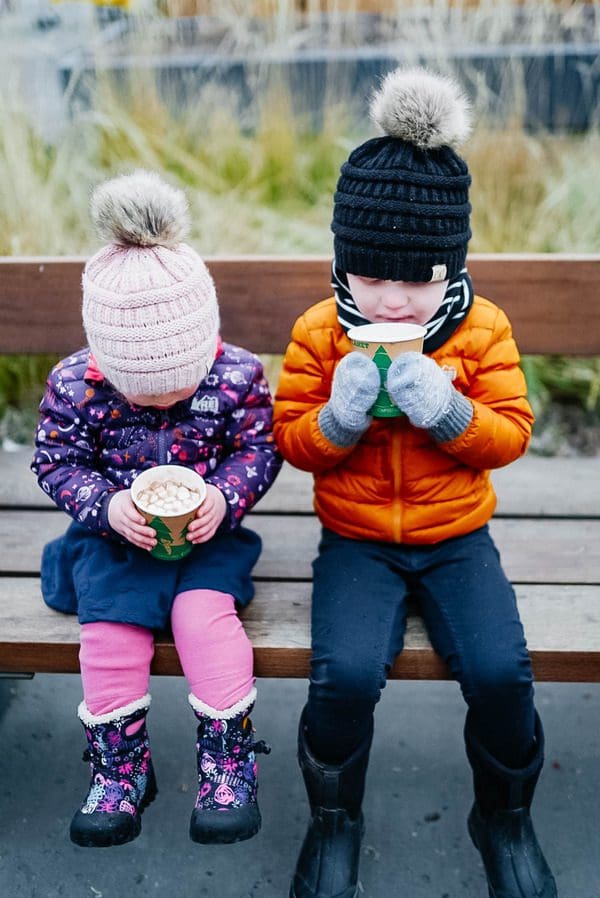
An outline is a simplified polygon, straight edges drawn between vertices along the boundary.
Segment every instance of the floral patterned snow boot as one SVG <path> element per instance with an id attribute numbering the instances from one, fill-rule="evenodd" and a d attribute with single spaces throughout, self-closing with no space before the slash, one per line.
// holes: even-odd
<path id="1" fill-rule="evenodd" d="M 83 759 L 90 762 L 91 778 L 90 789 L 84 804 L 74 815 L 70 829 L 71 840 L 82 847 L 104 847 L 126 843 L 137 837 L 141 829 L 141 814 L 157 795 L 157 787 L 151 757 L 145 719 L 151 697 L 147 695 L 141 699 L 105 715 L 92 715 L 83 701 L 78 708 L 78 715 L 85 728 L 88 744 Z"/>
<path id="2" fill-rule="evenodd" d="M 260 830 L 261 818 L 257 800 L 257 774 L 256 753 L 269 753 L 271 748 L 263 742 L 253 742 L 253 729 L 249 716 L 257 696 L 254 688 L 247 697 L 225 711 L 210 708 L 193 695 L 188 698 L 198 720 L 197 756 L 199 789 L 190 824 L 190 836 L 193 841 L 204 844 L 221 844 L 237 842 L 250 838 Z"/>

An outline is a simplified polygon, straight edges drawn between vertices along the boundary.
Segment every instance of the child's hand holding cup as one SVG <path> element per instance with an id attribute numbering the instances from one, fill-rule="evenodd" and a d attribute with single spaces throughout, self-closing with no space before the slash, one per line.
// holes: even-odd
<path id="1" fill-rule="evenodd" d="M 376 401 L 370 411 L 372 417 L 387 418 L 401 416 L 403 413 L 391 399 L 385 387 L 387 372 L 393 360 L 403 352 L 422 352 L 426 328 L 416 324 L 396 322 L 382 322 L 356 326 L 349 329 L 348 336 L 355 348 L 373 360 L 380 372 L 381 388 Z"/>
<path id="2" fill-rule="evenodd" d="M 192 549 L 192 544 L 186 537 L 188 526 L 195 517 L 198 509 L 206 497 L 207 487 L 203 478 L 193 470 L 179 465 L 161 465 L 143 471 L 136 478 L 131 488 L 131 495 L 133 503 L 149 525 L 156 531 L 157 545 L 150 551 L 152 556 L 162 560 L 177 560 L 186 556 Z"/>

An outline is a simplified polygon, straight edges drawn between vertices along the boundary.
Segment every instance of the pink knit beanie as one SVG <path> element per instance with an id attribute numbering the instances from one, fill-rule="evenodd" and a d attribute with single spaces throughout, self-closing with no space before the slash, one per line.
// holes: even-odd
<path id="1" fill-rule="evenodd" d="M 96 189 L 91 199 L 91 214 L 99 234 L 110 242 L 87 262 L 83 275 L 83 323 L 89 346 L 101 371 L 117 390 L 129 396 L 171 393 L 197 385 L 206 376 L 216 357 L 219 323 L 218 305 L 214 284 L 205 264 L 194 250 L 183 242 L 189 223 L 187 202 L 183 192 L 168 185 L 154 172 L 139 171 L 104 182 Z"/>

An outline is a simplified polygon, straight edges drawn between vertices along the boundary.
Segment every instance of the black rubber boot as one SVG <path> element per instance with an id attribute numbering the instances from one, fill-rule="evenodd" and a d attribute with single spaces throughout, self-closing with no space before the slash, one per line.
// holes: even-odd
<path id="1" fill-rule="evenodd" d="M 530 815 L 530 809 L 536 785 L 543 763 L 544 742 L 541 722 L 536 713 L 534 755 L 527 766 L 518 770 L 504 767 L 489 754 L 472 732 L 468 714 L 465 730 L 467 754 L 473 770 L 475 801 L 468 819 L 468 828 L 472 839 L 481 856 L 486 873 L 490 898 L 556 898 L 557 892 L 555 881 L 537 840 Z"/>
<path id="2" fill-rule="evenodd" d="M 306 741 L 303 714 L 299 726 L 298 755 L 311 809 L 311 818 L 298 860 L 290 891 L 290 898 L 354 898 L 358 893 L 358 874 L 361 842 L 363 833 L 362 801 L 372 735 L 372 730 L 362 744 L 346 762 L 338 766 L 324 764 L 313 755 Z"/>
<path id="3" fill-rule="evenodd" d="M 130 842 L 140 834 L 142 811 L 155 799 L 157 789 L 145 721 L 151 697 L 146 696 L 138 702 L 105 715 L 93 716 L 82 701 L 77 713 L 85 728 L 88 745 L 83 758 L 90 763 L 91 782 L 86 801 L 73 817 L 70 828 L 70 840 L 83 847 L 107 847 Z"/>

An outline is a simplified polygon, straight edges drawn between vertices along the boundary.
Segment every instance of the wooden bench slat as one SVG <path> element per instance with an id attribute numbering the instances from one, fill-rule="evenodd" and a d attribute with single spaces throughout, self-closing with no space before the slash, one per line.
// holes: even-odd
<path id="1" fill-rule="evenodd" d="M 537 679 L 600 682 L 600 589 L 588 586 L 566 587 L 526 586 L 517 587 L 518 600 Z M 0 594 L 0 671 L 77 672 L 79 627 L 75 617 L 54 612 L 42 603 L 37 579 L 14 578 L 4 582 L 5 588 Z M 310 638 L 309 629 L 310 586 L 306 583 L 276 584 L 259 582 L 255 599 L 242 613 L 246 630 L 254 646 L 256 676 L 306 677 L 308 672 Z M 447 669 L 432 650 L 419 617 L 411 616 L 408 623 L 405 649 L 397 660 L 392 673 L 392 678 L 443 679 L 448 677 Z M 164 635 L 158 638 L 152 673 L 163 675 L 181 675 L 181 669 L 171 638 Z"/>
<path id="2" fill-rule="evenodd" d="M 600 458 L 548 458 L 529 455 L 504 468 L 491 472 L 498 496 L 497 515 L 540 516 L 600 517 Z M 0 507 L 55 508 L 53 501 L 43 493 L 29 467 L 33 450 L 23 449 L 13 453 L 0 451 Z M 276 483 L 256 507 L 256 513 L 312 513 L 312 476 L 285 463 Z"/>
<path id="3" fill-rule="evenodd" d="M 533 516 L 600 517 L 600 457 L 573 457 L 565 458 L 528 455 L 507 466 L 493 471 L 491 476 L 498 498 L 497 515 Z"/>
<path id="4" fill-rule="evenodd" d="M 507 576 L 515 583 L 579 583 L 600 584 L 600 521 L 574 520 L 554 521 L 527 519 L 517 521 L 510 519 L 496 519 L 491 522 L 490 529 L 500 551 Z M 257 515 L 249 523 L 263 538 L 263 551 L 255 570 L 258 578 L 310 579 L 312 575 L 311 562 L 316 555 L 320 530 L 316 517 L 297 518 L 293 528 L 293 538 L 290 538 L 291 528 L 282 526 L 282 519 L 275 516 Z"/>
<path id="5" fill-rule="evenodd" d="M 493 519 L 491 531 L 501 553 L 506 573 L 512 581 L 523 583 L 600 583 L 600 520 Z M 263 551 L 255 569 L 257 579 L 308 580 L 312 577 L 311 563 L 316 554 L 320 530 L 317 520 L 314 516 L 300 516 L 293 519 L 268 514 L 250 516 L 249 525 L 263 538 Z M 0 511 L 0 545 L 4 546 L 0 558 L 0 572 L 38 575 L 41 554 L 44 543 L 64 532 L 70 520 L 63 512 Z"/>
<path id="6" fill-rule="evenodd" d="M 472 255 L 467 260 L 476 291 L 501 305 L 510 317 L 521 351 L 525 353 L 558 353 L 592 355 L 600 353 L 600 255 L 539 254 L 535 255 Z M 227 340 L 245 345 L 260 353 L 280 353 L 284 351 L 293 321 L 311 304 L 330 295 L 330 256 L 289 258 L 249 256 L 206 260 L 216 283 L 220 301 L 223 337 Z M 2 257 L 0 261 L 0 352 L 50 352 L 65 355 L 84 343 L 81 325 L 81 276 L 84 258 L 32 258 Z M 585 315 L 572 316 L 573 302 L 585 310 Z"/>

